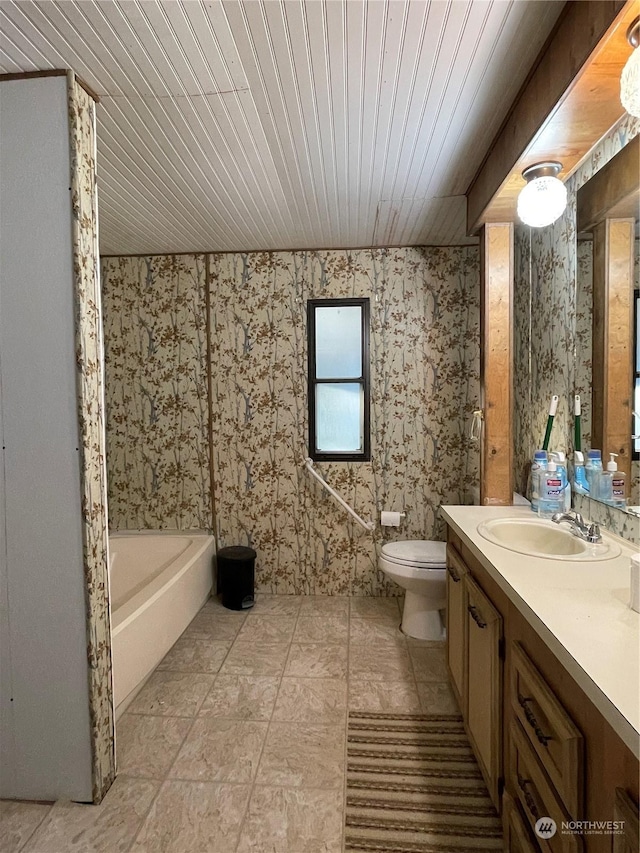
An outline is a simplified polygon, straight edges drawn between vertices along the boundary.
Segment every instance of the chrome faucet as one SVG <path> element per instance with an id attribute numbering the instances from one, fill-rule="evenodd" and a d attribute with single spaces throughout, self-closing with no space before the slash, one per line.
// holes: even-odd
<path id="1" fill-rule="evenodd" d="M 574 511 L 568 511 L 566 512 L 558 512 L 552 515 L 551 520 L 558 524 L 566 521 L 570 526 L 571 532 L 578 537 L 590 543 L 594 544 L 600 542 L 602 538 L 598 524 L 585 522 L 581 514 Z"/>

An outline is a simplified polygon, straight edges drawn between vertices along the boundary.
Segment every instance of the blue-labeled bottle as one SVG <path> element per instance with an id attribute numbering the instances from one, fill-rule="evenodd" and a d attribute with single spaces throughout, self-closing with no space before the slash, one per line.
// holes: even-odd
<path id="1" fill-rule="evenodd" d="M 589 450 L 587 454 L 587 459 L 585 467 L 585 472 L 589 488 L 589 494 L 591 498 L 600 499 L 600 481 L 603 470 L 602 459 L 600 450 Z"/>
<path id="2" fill-rule="evenodd" d="M 530 493 L 531 511 L 538 513 L 541 482 L 540 481 L 540 475 L 546 470 L 547 460 L 547 452 L 544 450 L 536 450 L 534 454 L 531 470 L 531 480 Z"/>
<path id="3" fill-rule="evenodd" d="M 562 510 L 567 511 L 571 509 L 571 491 L 569 487 L 568 473 L 565 454 L 561 451 L 553 451 L 550 455 L 551 459 L 555 462 L 558 475 L 562 481 Z"/>
<path id="4" fill-rule="evenodd" d="M 555 461 L 552 458 L 547 464 L 546 470 L 541 477 L 541 483 L 538 513 L 541 517 L 550 518 L 554 513 L 564 511 L 564 500 L 563 481 L 561 476 L 559 475 Z"/>

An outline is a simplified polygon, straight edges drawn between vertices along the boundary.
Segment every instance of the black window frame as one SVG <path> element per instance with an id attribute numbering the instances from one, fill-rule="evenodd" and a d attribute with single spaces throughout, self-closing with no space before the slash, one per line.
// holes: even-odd
<path id="1" fill-rule="evenodd" d="M 308 377 L 308 429 L 309 457 L 315 461 L 358 461 L 367 462 L 371 460 L 370 441 L 370 298 L 329 298 L 327 299 L 308 299 L 307 304 Z M 316 375 L 316 341 L 315 312 L 317 307 L 348 307 L 357 306 L 361 307 L 362 333 L 362 374 L 358 377 L 335 377 L 318 379 Z M 325 452 L 316 450 L 316 385 L 331 383 L 351 383 L 363 386 L 364 403 L 363 434 L 363 450 L 359 452 L 348 451 L 342 452 Z"/>

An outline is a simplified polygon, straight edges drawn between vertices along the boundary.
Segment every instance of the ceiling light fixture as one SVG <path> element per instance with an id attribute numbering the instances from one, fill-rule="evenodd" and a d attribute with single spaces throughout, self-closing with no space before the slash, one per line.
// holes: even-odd
<path id="1" fill-rule="evenodd" d="M 630 115 L 640 118 L 640 51 L 638 47 L 640 43 L 640 15 L 630 25 L 626 34 L 627 39 L 633 50 L 622 71 L 620 85 L 620 99 L 624 108 Z"/>
<path id="2" fill-rule="evenodd" d="M 565 210 L 567 201 L 567 192 L 565 186 L 557 176 L 562 168 L 562 164 L 554 160 L 533 165 L 524 170 L 522 174 L 527 182 L 526 186 L 520 191 L 517 202 L 517 212 L 520 219 L 524 224 L 534 227 L 543 227 L 551 224 L 557 220 Z"/>

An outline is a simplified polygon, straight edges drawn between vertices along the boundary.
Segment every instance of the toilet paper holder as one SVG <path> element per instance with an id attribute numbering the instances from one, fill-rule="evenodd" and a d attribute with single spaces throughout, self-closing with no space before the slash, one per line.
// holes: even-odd
<path id="1" fill-rule="evenodd" d="M 402 519 L 406 517 L 406 513 L 403 512 L 381 511 L 381 526 L 392 526 L 396 527 L 400 525 Z"/>

